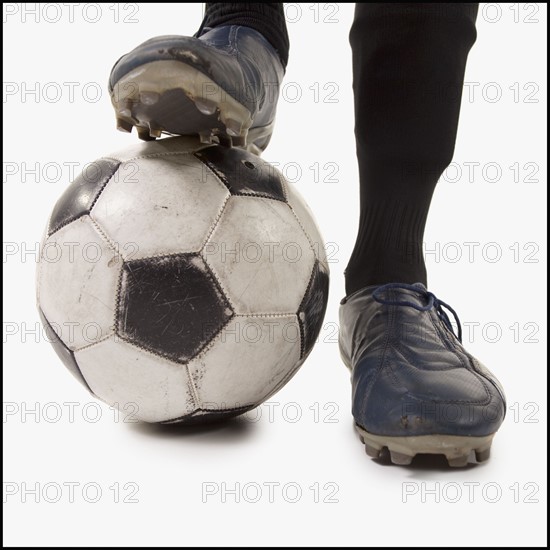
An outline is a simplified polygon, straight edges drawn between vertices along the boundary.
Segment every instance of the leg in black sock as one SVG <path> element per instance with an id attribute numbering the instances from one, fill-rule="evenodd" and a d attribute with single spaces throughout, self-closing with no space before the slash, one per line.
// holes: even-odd
<path id="1" fill-rule="evenodd" d="M 204 19 L 196 36 L 200 36 L 206 29 L 226 25 L 238 25 L 252 28 L 262 34 L 277 51 L 284 69 L 287 65 L 289 53 L 289 41 L 283 7 L 283 3 L 206 3 Z"/>
<path id="2" fill-rule="evenodd" d="M 453 158 L 465 67 L 468 53 L 476 38 L 475 21 L 479 4 L 467 3 L 448 4 L 400 3 L 357 3 L 350 39 L 353 53 L 353 84 L 355 100 L 356 140 L 360 179 L 360 218 L 357 240 L 346 271 L 346 293 L 351 293 L 365 286 L 395 282 L 426 284 L 427 280 L 422 248 L 423 233 L 433 192 L 439 178 Z"/>

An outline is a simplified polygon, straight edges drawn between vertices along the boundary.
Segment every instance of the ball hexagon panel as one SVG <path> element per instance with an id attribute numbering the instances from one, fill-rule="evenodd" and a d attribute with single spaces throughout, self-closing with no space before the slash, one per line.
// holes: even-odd
<path id="1" fill-rule="evenodd" d="M 60 359 L 65 366 L 74 377 L 91 392 L 89 387 L 81 372 L 79 367 L 75 359 L 74 354 L 61 340 L 44 315 L 41 309 L 39 309 L 39 314 L 48 339 Z"/>
<path id="2" fill-rule="evenodd" d="M 316 255 L 323 265 L 328 273 L 329 269 L 324 242 L 317 225 L 315 219 L 311 210 L 303 198 L 295 188 L 291 185 L 287 183 L 287 197 L 288 203 L 300 221 L 300 223 L 304 230 Z"/>
<path id="3" fill-rule="evenodd" d="M 125 262 L 122 271 L 117 309 L 117 333 L 125 339 L 141 347 L 178 362 L 184 362 L 195 356 L 234 315 L 231 307 L 202 258 L 195 254 L 180 254 Z"/>
<path id="4" fill-rule="evenodd" d="M 221 409 L 231 409 L 259 403 L 273 392 L 289 374 L 294 372 L 300 361 L 300 329 L 295 315 L 274 316 L 235 316 L 219 333 L 206 350 L 188 364 L 189 372 L 199 398 L 199 407 L 203 410 L 219 411 Z"/>
<path id="5" fill-rule="evenodd" d="M 296 313 L 306 290 L 314 264 L 315 257 L 308 240 L 287 203 L 264 198 L 232 196 L 228 201 L 219 222 L 202 251 L 203 256 L 216 275 L 237 314 L 280 313 Z"/>
<path id="6" fill-rule="evenodd" d="M 283 185 L 280 175 L 274 166 L 254 155 L 241 149 L 213 146 L 201 150 L 195 153 L 196 157 L 203 162 L 215 173 L 233 195 L 254 196 L 286 201 Z"/>
<path id="7" fill-rule="evenodd" d="M 117 245 L 124 258 L 130 260 L 152 256 L 186 252 L 198 252 L 205 241 L 213 224 L 230 193 L 216 176 L 192 155 L 183 153 L 154 157 L 139 158 L 122 164 L 118 173 L 119 177 L 107 186 L 95 204 L 91 214 Z"/>
<path id="8" fill-rule="evenodd" d="M 104 338 L 114 331 L 116 293 L 121 265 L 121 258 L 98 233 L 89 216 L 83 216 L 63 227 L 48 237 L 43 244 L 39 279 L 40 293 L 40 307 L 49 323 L 67 347 L 73 351 L 92 344 Z"/>
<path id="9" fill-rule="evenodd" d="M 154 355 L 112 336 L 108 339 L 75 353 L 75 358 L 83 375 L 94 394 L 107 403 L 122 410 L 130 410 L 124 407 L 128 404 L 135 404 L 137 410 L 133 411 L 140 420 L 151 422 L 160 422 L 192 413 L 196 409 L 188 373 L 185 366 Z"/>
<path id="10" fill-rule="evenodd" d="M 112 159 L 100 159 L 87 165 L 80 175 L 71 183 L 57 202 L 52 213 L 49 223 L 48 230 L 48 235 L 50 235 L 65 225 L 90 212 L 95 202 L 104 188 L 118 169 L 120 162 Z"/>

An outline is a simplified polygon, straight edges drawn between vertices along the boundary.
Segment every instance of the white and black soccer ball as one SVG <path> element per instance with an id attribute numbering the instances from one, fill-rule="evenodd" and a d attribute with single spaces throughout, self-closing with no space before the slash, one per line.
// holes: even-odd
<path id="1" fill-rule="evenodd" d="M 132 403 L 139 419 L 149 422 L 194 422 L 239 414 L 253 408 L 280 389 L 300 367 L 318 338 L 328 298 L 328 267 L 321 236 L 308 206 L 287 181 L 270 164 L 244 150 L 217 146 L 201 146 L 195 139 L 179 137 L 141 144 L 90 164 L 57 201 L 47 226 L 37 273 L 38 305 L 42 322 L 59 357 L 76 378 L 101 400 L 120 409 Z"/>

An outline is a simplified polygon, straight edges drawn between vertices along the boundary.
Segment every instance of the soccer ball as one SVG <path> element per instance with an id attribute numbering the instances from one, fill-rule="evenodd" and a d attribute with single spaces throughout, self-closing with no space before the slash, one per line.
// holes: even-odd
<path id="1" fill-rule="evenodd" d="M 311 351 L 320 331 L 327 303 L 329 272 L 323 242 L 308 206 L 281 174 L 267 162 L 241 149 L 201 144 L 193 138 L 179 137 L 141 144 L 91 163 L 66 190 L 53 209 L 42 244 L 37 276 L 39 314 L 49 339 L 62 362 L 91 393 L 110 405 L 125 410 L 130 402 L 139 419 L 149 422 L 196 422 L 234 416 L 254 408 L 281 388 L 295 373 Z"/>

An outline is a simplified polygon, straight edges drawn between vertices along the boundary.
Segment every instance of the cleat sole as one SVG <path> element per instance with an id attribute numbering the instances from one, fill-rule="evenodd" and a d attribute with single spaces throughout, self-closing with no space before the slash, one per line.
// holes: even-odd
<path id="1" fill-rule="evenodd" d="M 147 63 L 131 71 L 118 81 L 111 93 L 111 99 L 117 119 L 117 127 L 122 131 L 131 131 L 132 124 L 138 128 L 138 136 L 145 141 L 160 137 L 162 133 L 177 135 L 199 135 L 202 143 L 212 143 L 213 140 L 229 146 L 242 147 L 255 154 L 261 154 L 269 142 L 273 128 L 273 123 L 263 127 L 251 128 L 253 121 L 252 113 L 207 76 L 195 68 L 181 61 L 164 60 Z"/>
<path id="2" fill-rule="evenodd" d="M 379 458 L 385 448 L 389 451 L 391 462 L 398 465 L 409 465 L 417 454 L 429 454 L 444 455 L 450 467 L 464 467 L 468 465 L 471 456 L 475 456 L 476 461 L 480 463 L 489 459 L 492 441 L 495 434 L 477 437 L 473 436 L 435 435 L 405 436 L 385 436 L 372 434 L 357 425 L 356 429 L 365 448 L 367 455 L 373 458 Z"/>

